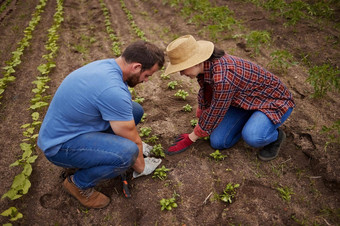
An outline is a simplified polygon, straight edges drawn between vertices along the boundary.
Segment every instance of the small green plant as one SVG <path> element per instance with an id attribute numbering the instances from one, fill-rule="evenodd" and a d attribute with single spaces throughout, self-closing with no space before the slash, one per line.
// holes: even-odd
<path id="1" fill-rule="evenodd" d="M 141 122 L 144 122 L 147 116 L 147 113 L 144 113 L 141 119 Z"/>
<path id="2" fill-rule="evenodd" d="M 145 99 L 142 97 L 137 97 L 133 100 L 136 102 L 140 104 L 144 102 Z"/>
<path id="3" fill-rule="evenodd" d="M 339 92 L 340 90 L 340 70 L 337 68 L 332 68 L 329 64 L 325 64 L 321 66 L 315 66 L 309 69 L 309 77 L 307 78 L 307 82 L 308 82 L 313 86 L 314 90 L 314 94 L 311 95 L 314 97 L 321 97 L 325 95 L 327 91 L 335 90 Z"/>
<path id="4" fill-rule="evenodd" d="M 154 144 L 160 139 L 155 135 L 152 136 L 146 139 L 147 144 L 148 143 L 153 143 Z"/>
<path id="5" fill-rule="evenodd" d="M 223 194 L 219 196 L 219 199 L 224 202 L 229 203 L 231 204 L 233 201 L 232 199 L 234 198 L 236 194 L 236 189 L 241 185 L 237 184 L 229 183 L 225 186 L 227 187 L 223 190 Z"/>
<path id="6" fill-rule="evenodd" d="M 291 195 L 294 194 L 292 189 L 286 186 L 284 187 L 278 187 L 276 188 L 279 193 L 281 198 L 286 201 L 289 202 L 290 202 L 291 199 Z"/>
<path id="7" fill-rule="evenodd" d="M 175 88 L 178 84 L 178 82 L 176 81 L 172 81 L 168 83 L 168 88 L 172 89 L 176 89 Z"/>
<path id="8" fill-rule="evenodd" d="M 160 200 L 161 209 L 162 211 L 165 210 L 171 211 L 173 208 L 177 208 L 178 206 L 176 202 L 176 198 L 180 196 L 175 192 L 174 191 L 173 197 L 169 199 L 164 199 L 164 198 Z"/>
<path id="9" fill-rule="evenodd" d="M 139 136 L 142 137 L 149 136 L 152 130 L 150 127 L 144 127 L 140 128 L 140 131 Z"/>
<path id="10" fill-rule="evenodd" d="M 17 208 L 13 207 L 10 207 L 10 208 L 1 213 L 1 216 L 7 217 L 11 218 L 8 220 L 12 221 L 16 221 L 21 218 L 23 218 L 23 214 L 18 211 Z M 6 225 L 10 225 L 12 224 L 8 224 Z"/>
<path id="11" fill-rule="evenodd" d="M 272 57 L 272 61 L 267 65 L 272 69 L 277 69 L 283 72 L 284 73 L 286 73 L 289 67 L 297 63 L 292 62 L 293 60 L 293 55 L 287 51 L 285 50 L 277 50 L 273 52 L 269 55 Z"/>
<path id="12" fill-rule="evenodd" d="M 322 128 L 322 133 L 324 133 L 328 135 L 328 140 L 326 142 L 324 149 L 326 151 L 329 144 L 333 143 L 340 144 L 340 120 L 338 120 L 334 122 L 332 126 L 328 127 L 324 126 Z"/>
<path id="13" fill-rule="evenodd" d="M 174 96 L 182 98 L 184 101 L 189 94 L 188 93 L 188 92 L 185 91 L 181 89 L 177 91 L 174 95 Z"/>
<path id="14" fill-rule="evenodd" d="M 271 41 L 271 37 L 269 32 L 265 31 L 258 31 L 254 30 L 256 31 L 252 31 L 247 35 L 245 36 L 246 44 L 250 47 L 254 49 L 254 54 L 255 56 L 259 55 L 260 51 L 260 47 L 263 45 L 269 45 Z"/>
<path id="15" fill-rule="evenodd" d="M 190 123 L 192 127 L 195 127 L 197 125 L 198 121 L 197 119 L 194 119 L 190 120 Z"/>
<path id="16" fill-rule="evenodd" d="M 186 112 L 191 112 L 192 110 L 192 106 L 188 104 L 187 103 L 184 107 L 183 105 L 183 110 Z"/>
<path id="17" fill-rule="evenodd" d="M 166 75 L 164 74 L 166 73 L 163 73 L 160 75 L 161 79 L 166 80 L 170 79 L 170 74 Z"/>
<path id="18" fill-rule="evenodd" d="M 215 161 L 219 161 L 224 160 L 225 156 L 226 157 L 228 156 L 221 154 L 219 150 L 216 150 L 216 151 L 210 154 L 210 155 Z"/>
<path id="19" fill-rule="evenodd" d="M 165 180 L 167 177 L 167 172 L 171 170 L 167 168 L 164 165 L 160 168 L 156 169 L 153 176 L 151 177 L 153 178 L 157 178 L 161 180 Z"/>
<path id="20" fill-rule="evenodd" d="M 151 151 L 151 153 L 155 155 L 157 157 L 163 157 L 164 159 L 165 155 L 164 150 L 161 144 L 156 144 L 158 145 L 155 145 Z"/>

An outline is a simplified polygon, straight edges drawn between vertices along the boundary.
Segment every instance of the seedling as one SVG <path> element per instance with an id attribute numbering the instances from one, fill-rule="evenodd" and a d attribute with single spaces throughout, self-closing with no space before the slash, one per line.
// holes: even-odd
<path id="1" fill-rule="evenodd" d="M 328 139 L 325 144 L 324 150 L 326 151 L 329 144 L 334 143 L 340 144 L 340 120 L 337 120 L 333 125 L 329 127 L 323 126 L 322 129 L 322 133 L 326 133 L 328 135 Z"/>
<path id="2" fill-rule="evenodd" d="M 252 31 L 247 35 L 246 34 L 245 39 L 248 46 L 254 49 L 255 54 L 254 54 L 255 56 L 259 55 L 260 51 L 260 47 L 264 44 L 268 45 L 270 43 L 271 39 L 269 32 L 265 31 Z"/>
<path id="3" fill-rule="evenodd" d="M 149 136 L 152 130 L 150 127 L 144 127 L 140 128 L 141 133 L 140 131 L 139 135 L 140 137 Z"/>
<path id="4" fill-rule="evenodd" d="M 197 125 L 198 121 L 197 119 L 192 119 L 191 121 L 190 119 L 191 126 L 194 127 Z"/>
<path id="5" fill-rule="evenodd" d="M 272 52 L 270 56 L 272 57 L 272 61 L 268 64 L 269 67 L 273 69 L 277 69 L 285 73 L 286 71 L 287 73 L 287 69 L 297 63 L 291 63 L 293 59 L 293 55 L 287 51 L 285 50 L 277 50 L 273 52 Z"/>
<path id="6" fill-rule="evenodd" d="M 215 161 L 219 161 L 224 160 L 225 156 L 226 157 L 228 156 L 221 154 L 219 150 L 214 151 L 216 152 L 210 154 L 211 157 L 215 159 Z"/>
<path id="7" fill-rule="evenodd" d="M 10 208 L 1 213 L 1 216 L 9 217 L 10 219 L 8 220 L 12 221 L 16 221 L 21 218 L 23 218 L 23 214 L 18 211 L 17 208 L 13 207 L 10 207 Z"/>
<path id="8" fill-rule="evenodd" d="M 192 110 L 192 106 L 188 104 L 187 103 L 184 107 L 183 105 L 183 110 L 186 112 L 191 112 Z"/>
<path id="9" fill-rule="evenodd" d="M 166 80 L 170 79 L 170 74 L 166 75 L 164 74 L 166 73 L 163 73 L 160 75 L 161 79 Z"/>
<path id="10" fill-rule="evenodd" d="M 226 186 L 226 187 L 223 192 L 223 194 L 219 196 L 219 199 L 224 202 L 229 203 L 231 204 L 233 200 L 231 200 L 235 197 L 236 193 L 236 189 L 241 185 L 237 184 L 228 183 Z"/>
<path id="11" fill-rule="evenodd" d="M 144 98 L 142 97 L 137 97 L 133 100 L 136 102 L 140 104 L 144 102 Z"/>
<path id="12" fill-rule="evenodd" d="M 178 84 L 178 82 L 177 81 L 172 81 L 168 83 L 168 88 L 173 89 L 171 90 L 175 89 L 175 88 Z"/>
<path id="13" fill-rule="evenodd" d="M 147 143 L 154 143 L 155 144 L 158 140 L 159 138 L 155 135 L 152 136 L 147 139 L 146 140 Z"/>
<path id="14" fill-rule="evenodd" d="M 141 119 L 141 122 L 144 122 L 147 116 L 147 113 L 144 113 Z"/>
<path id="15" fill-rule="evenodd" d="M 180 196 L 175 192 L 174 191 L 173 197 L 169 199 L 164 199 L 164 198 L 160 200 L 161 208 L 162 211 L 165 210 L 171 211 L 173 208 L 177 208 L 178 206 L 176 202 L 176 197 Z"/>
<path id="16" fill-rule="evenodd" d="M 279 193 L 281 198 L 286 201 L 289 202 L 290 202 L 291 198 L 291 195 L 294 194 L 292 189 L 288 187 L 277 187 L 277 189 Z"/>
<path id="17" fill-rule="evenodd" d="M 151 154 L 152 152 L 155 156 L 159 157 L 163 157 L 164 159 L 165 155 L 164 150 L 161 144 L 157 144 L 159 145 L 155 145 L 151 151 Z"/>
<path id="18" fill-rule="evenodd" d="M 307 78 L 307 82 L 308 82 L 312 85 L 314 89 L 314 94 L 311 96 L 316 97 L 321 97 L 325 95 L 327 91 L 335 90 L 340 91 L 340 70 L 337 68 L 332 68 L 329 64 L 325 64 L 321 66 L 315 66 L 310 69 L 309 70 L 309 77 Z"/>
<path id="19" fill-rule="evenodd" d="M 169 169 L 164 166 L 163 166 L 160 168 L 156 169 L 153 176 L 151 177 L 153 178 L 157 178 L 161 180 L 165 180 L 167 177 L 167 172 L 171 170 Z"/>
<path id="20" fill-rule="evenodd" d="M 174 96 L 182 98 L 184 101 L 189 94 L 188 93 L 188 92 L 185 91 L 181 89 L 177 91 L 174 95 Z"/>

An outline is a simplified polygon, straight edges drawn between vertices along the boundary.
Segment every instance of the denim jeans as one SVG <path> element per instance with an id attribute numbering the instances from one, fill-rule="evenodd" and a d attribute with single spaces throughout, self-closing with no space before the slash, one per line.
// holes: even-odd
<path id="1" fill-rule="evenodd" d="M 215 149 L 224 149 L 229 148 L 236 144 L 242 137 L 245 142 L 249 145 L 256 148 L 263 147 L 277 140 L 278 136 L 277 128 L 283 124 L 285 120 L 289 117 L 293 109 L 291 108 L 282 116 L 280 124 L 274 124 L 265 114 L 260 111 L 250 111 L 235 107 L 231 106 L 228 110 L 226 115 L 216 129 L 212 132 L 210 136 L 210 140 L 211 146 Z"/>
<path id="2" fill-rule="evenodd" d="M 107 131 L 99 132 L 92 132 L 80 135 L 64 143 L 56 155 L 55 155 L 47 159 L 56 165 L 66 168 L 76 168 L 78 169 L 74 175 L 73 180 L 77 187 L 84 189 L 94 187 L 100 180 L 113 178 L 120 175 L 133 165 L 138 156 L 139 150 L 137 145 L 128 139 L 115 135 L 110 127 Z M 133 114 L 136 125 L 140 122 L 144 112 L 142 106 L 137 103 L 133 102 Z"/>

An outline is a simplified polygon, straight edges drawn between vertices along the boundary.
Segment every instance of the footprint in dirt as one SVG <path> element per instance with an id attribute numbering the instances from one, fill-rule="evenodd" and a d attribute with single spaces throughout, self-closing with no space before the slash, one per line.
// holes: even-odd
<path id="1" fill-rule="evenodd" d="M 42 195 L 39 200 L 41 206 L 47 209 L 60 209 L 60 206 L 63 204 L 63 200 L 61 196 L 60 198 L 60 194 L 56 194 L 48 193 L 43 195 Z"/>

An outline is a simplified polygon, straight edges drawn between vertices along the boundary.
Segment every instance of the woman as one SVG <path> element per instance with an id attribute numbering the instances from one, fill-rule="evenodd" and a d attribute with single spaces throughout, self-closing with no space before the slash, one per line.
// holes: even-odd
<path id="1" fill-rule="evenodd" d="M 212 42 L 206 41 L 196 41 L 192 35 L 185 35 L 171 42 L 166 49 L 170 62 L 166 69 L 165 75 L 178 72 L 191 78 L 197 78 L 200 88 L 198 95 L 198 108 L 195 115 L 199 118 L 198 123 L 191 134 L 181 134 L 165 153 L 171 155 L 183 152 L 194 142 L 199 138 L 209 136 L 211 145 L 215 149 L 223 149 L 232 147 L 241 137 L 249 145 L 256 148 L 262 148 L 258 155 L 261 160 L 268 161 L 277 157 L 281 145 L 285 138 L 285 132 L 279 128 L 290 115 L 295 105 L 291 94 L 278 77 L 260 66 L 247 60 L 226 54 L 223 50 L 216 48 Z"/>

